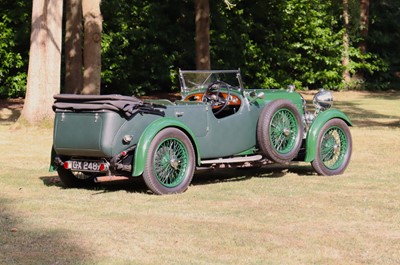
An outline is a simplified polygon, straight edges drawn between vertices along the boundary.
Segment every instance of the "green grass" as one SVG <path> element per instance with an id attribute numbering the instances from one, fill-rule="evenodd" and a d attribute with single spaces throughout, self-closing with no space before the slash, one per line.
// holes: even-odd
<path id="1" fill-rule="evenodd" d="M 400 264 L 400 94 L 378 94 L 346 92 L 335 94 L 335 106 L 345 111 L 356 124 L 351 130 L 354 143 L 352 161 L 344 175 L 332 177 L 316 176 L 308 163 L 293 164 L 288 168 L 281 166 L 272 166 L 264 169 L 210 171 L 196 174 L 193 183 L 185 194 L 169 196 L 156 196 L 149 194 L 141 178 L 123 183 L 111 183 L 96 189 L 63 189 L 56 174 L 47 172 L 52 138 L 52 130 L 9 130 L 9 123 L 1 123 L 0 132 L 0 264 Z"/>

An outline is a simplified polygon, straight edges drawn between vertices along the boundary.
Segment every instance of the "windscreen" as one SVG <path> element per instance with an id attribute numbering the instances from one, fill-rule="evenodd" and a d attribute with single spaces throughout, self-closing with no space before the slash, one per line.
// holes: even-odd
<path id="1" fill-rule="evenodd" d="M 220 71 L 180 71 L 180 75 L 181 91 L 183 95 L 195 91 L 205 91 L 206 88 L 217 81 L 221 81 L 226 83 L 233 87 L 235 87 L 238 89 L 242 88 L 241 81 L 240 70 L 222 70 Z"/>

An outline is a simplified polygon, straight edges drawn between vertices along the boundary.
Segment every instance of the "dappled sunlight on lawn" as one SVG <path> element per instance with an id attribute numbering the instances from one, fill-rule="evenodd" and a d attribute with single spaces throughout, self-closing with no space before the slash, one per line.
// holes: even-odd
<path id="1" fill-rule="evenodd" d="M 271 165 L 255 168 L 203 170 L 197 171 L 187 191 L 179 195 L 163 196 L 151 195 L 141 177 L 126 181 L 105 183 L 90 189 L 65 189 L 55 172 L 48 172 L 52 135 L 51 129 L 10 130 L 8 125 L 0 122 L 0 142 L 2 149 L 0 156 L 0 263 L 9 264 L 266 264 L 339 264 L 343 263 L 366 264 L 400 264 L 400 206 L 399 201 L 400 179 L 400 127 L 395 123 L 400 117 L 399 104 L 394 100 L 382 96 L 375 98 L 364 92 L 337 94 L 335 105 L 349 115 L 355 126 L 351 127 L 353 142 L 353 154 L 349 166 L 343 175 L 326 177 L 316 175 L 309 163 L 297 162 L 286 165 Z"/>

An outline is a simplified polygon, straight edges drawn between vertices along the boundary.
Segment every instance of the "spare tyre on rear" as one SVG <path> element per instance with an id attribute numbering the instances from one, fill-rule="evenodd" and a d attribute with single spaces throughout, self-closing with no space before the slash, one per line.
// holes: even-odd
<path id="1" fill-rule="evenodd" d="M 260 114 L 257 127 L 257 139 L 259 147 L 266 157 L 272 161 L 279 163 L 286 163 L 294 159 L 298 154 L 302 143 L 303 127 L 301 116 L 298 109 L 296 107 L 291 101 L 282 99 L 277 99 L 266 105 Z"/>

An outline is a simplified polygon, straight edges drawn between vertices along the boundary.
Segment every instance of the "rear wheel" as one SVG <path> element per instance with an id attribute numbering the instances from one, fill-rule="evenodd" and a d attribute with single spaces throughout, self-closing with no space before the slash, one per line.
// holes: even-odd
<path id="1" fill-rule="evenodd" d="M 195 166 L 195 156 L 194 149 L 190 140 L 187 135 L 178 129 L 174 128 L 166 128 L 158 133 L 153 140 L 150 145 L 147 156 L 145 169 L 143 173 L 143 178 L 150 190 L 159 195 L 166 194 L 180 193 L 185 191 L 190 184 L 193 177 Z"/>
<path id="2" fill-rule="evenodd" d="M 318 174 L 323 175 L 338 175 L 343 173 L 347 167 L 351 158 L 352 148 L 352 138 L 347 124 L 342 119 L 331 119 L 323 126 L 318 135 L 317 142 L 316 158 L 311 164 Z"/>
<path id="3" fill-rule="evenodd" d="M 95 176 L 93 175 L 86 174 L 82 172 L 73 172 L 70 170 L 66 169 L 63 167 L 58 167 L 57 169 L 58 175 L 61 181 L 64 185 L 65 187 L 70 188 L 84 188 L 91 187 L 95 186 L 94 179 Z"/>
<path id="4" fill-rule="evenodd" d="M 303 129 L 300 113 L 296 107 L 291 101 L 282 99 L 277 99 L 266 105 L 260 115 L 257 127 L 257 138 L 260 149 L 261 149 L 266 157 L 271 160 L 278 163 L 287 163 L 297 156 L 301 146 L 302 141 Z"/>

